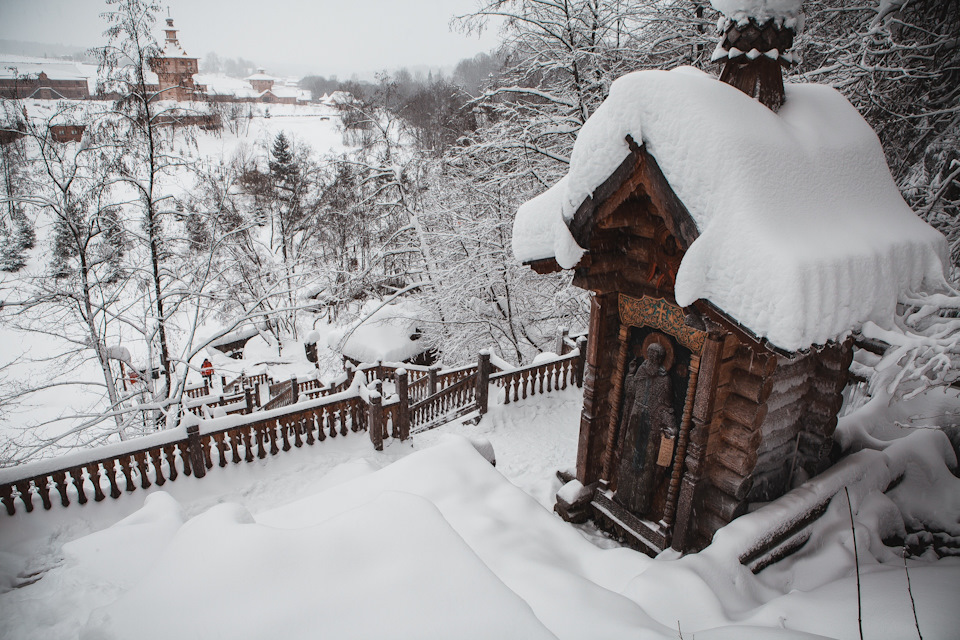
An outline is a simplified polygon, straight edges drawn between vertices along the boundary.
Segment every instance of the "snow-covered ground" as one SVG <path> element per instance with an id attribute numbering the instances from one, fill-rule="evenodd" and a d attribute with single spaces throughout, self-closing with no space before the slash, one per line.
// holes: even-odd
<path id="1" fill-rule="evenodd" d="M 682 560 L 666 552 L 657 560 L 618 546 L 589 527 L 569 526 L 549 511 L 559 484 L 553 471 L 574 465 L 579 422 L 580 390 L 571 389 L 505 406 L 495 404 L 477 426 L 453 423 L 375 452 L 364 434 L 352 434 L 257 462 L 214 469 L 203 481 L 190 478 L 102 503 L 3 518 L 0 528 L 0 638 L 316 638 L 553 638 L 857 638 L 857 588 L 846 504 L 830 506 L 806 550 L 754 577 L 729 554 L 730 539 Z M 884 495 L 874 493 L 872 508 L 856 498 L 864 638 L 917 637 L 904 564 L 897 556 L 876 558 L 875 538 L 864 522 Z M 906 561 L 922 638 L 955 638 L 960 627 L 960 559 L 928 557 Z M 935 474 L 948 457 L 928 454 L 906 481 L 922 492 L 923 477 L 956 494 L 960 480 Z M 495 469 L 462 436 L 491 443 L 497 456 Z M 847 419 L 850 433 L 862 432 L 871 419 Z"/>
<path id="2" fill-rule="evenodd" d="M 103 376 L 96 361 L 76 359 L 58 370 L 50 360 L 76 346 L 61 338 L 67 331 L 55 322 L 52 327 L 40 326 L 48 333 L 34 333 L 17 330 L 6 323 L 0 323 L 0 366 L 13 363 L 9 368 L 0 371 L 0 375 L 27 386 L 40 385 L 52 378 L 60 384 L 23 398 L 20 407 L 6 406 L 0 418 L 0 459 L 8 442 L 16 438 L 20 450 L 36 444 L 39 437 L 52 438 L 73 428 L 81 419 L 57 420 L 64 416 L 83 416 L 103 402 Z M 189 137 L 177 134 L 175 152 L 208 168 L 227 163 L 237 157 L 250 157 L 255 150 L 264 156 L 279 132 L 283 131 L 295 146 L 309 146 L 318 157 L 345 150 L 336 110 L 328 106 L 237 104 L 226 103 L 222 130 L 213 132 L 197 130 Z M 0 273 L 0 299 L 17 300 L 22 282 L 45 271 L 53 243 L 52 222 L 41 213 L 37 226 L 37 247 L 30 252 L 27 268 L 19 274 Z M 23 103 L 30 117 L 43 120 L 69 107 L 68 114 L 78 120 L 110 109 L 109 103 L 94 101 L 64 103 L 26 99 Z M 139 337 L 115 322 L 108 337 L 111 343 L 128 346 L 135 362 L 145 368 L 148 359 L 146 346 Z M 161 188 L 166 193 L 184 199 L 195 189 L 194 177 L 186 170 L 165 177 Z M 302 357 L 302 344 L 290 345 L 290 354 L 299 349 L 299 358 L 285 353 L 292 366 L 277 368 L 277 375 L 303 375 L 311 368 Z M 218 371 L 232 379 L 248 364 L 223 359 L 215 361 Z M 260 341 L 256 362 L 284 359 Z M 197 328 L 199 338 L 212 335 L 223 327 L 216 319 Z M 191 362 L 198 369 L 189 382 L 199 382 L 199 365 L 207 354 L 201 353 Z M 189 328 L 188 311 L 174 319 L 171 324 Z M 186 330 L 173 337 L 174 344 L 181 347 Z M 122 307 L 139 308 L 143 303 L 129 299 Z M 236 108 L 239 115 L 231 121 L 230 108 Z M 35 430 L 31 426 L 40 423 L 46 426 Z M 197 105 L 199 109 L 206 110 L 208 105 Z M 81 386 L 78 381 L 94 383 Z M 245 373 L 258 373 L 248 368 Z"/>

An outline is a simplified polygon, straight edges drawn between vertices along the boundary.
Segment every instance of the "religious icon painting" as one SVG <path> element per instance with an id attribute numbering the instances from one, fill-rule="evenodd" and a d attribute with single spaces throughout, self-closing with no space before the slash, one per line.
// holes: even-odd
<path id="1" fill-rule="evenodd" d="M 624 373 L 617 443 L 618 463 L 616 467 L 616 500 L 634 514 L 652 521 L 658 521 L 662 517 L 676 452 L 675 446 L 689 384 L 690 350 L 669 335 L 650 327 L 634 327 L 630 331 L 626 365 Z"/>

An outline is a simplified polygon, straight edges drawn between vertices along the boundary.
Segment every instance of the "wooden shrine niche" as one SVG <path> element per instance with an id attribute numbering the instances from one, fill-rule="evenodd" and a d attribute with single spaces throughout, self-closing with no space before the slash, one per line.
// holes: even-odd
<path id="1" fill-rule="evenodd" d="M 659 537 L 664 535 L 676 512 L 679 483 L 682 475 L 682 455 L 690 433 L 692 404 L 696 389 L 699 358 L 707 333 L 686 326 L 683 310 L 662 299 L 645 296 L 638 300 L 622 294 L 618 297 L 621 326 L 614 394 L 619 397 L 616 411 L 611 416 L 604 473 L 615 493 L 614 500 L 634 515 L 646 521 L 658 523 Z"/>

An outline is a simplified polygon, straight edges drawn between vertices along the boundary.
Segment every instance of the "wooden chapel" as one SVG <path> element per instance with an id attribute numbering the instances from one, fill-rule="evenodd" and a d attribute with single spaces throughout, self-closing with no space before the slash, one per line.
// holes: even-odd
<path id="1" fill-rule="evenodd" d="M 628 136 L 629 156 L 579 206 L 566 225 L 584 254 L 574 268 L 573 284 L 592 292 L 583 402 L 575 477 L 585 488 L 577 497 L 558 495 L 557 512 L 576 522 L 589 518 L 636 549 L 653 555 L 669 547 L 682 552 L 703 549 L 717 530 L 757 504 L 773 500 L 829 466 L 832 444 L 852 355 L 852 341 L 830 342 L 794 352 L 777 348 L 704 298 L 682 309 L 673 293 L 681 260 L 701 231 L 646 147 Z M 728 54 L 721 80 L 746 92 L 776 112 L 785 99 L 780 69 L 790 58 L 779 54 L 791 46 L 794 32 L 771 19 L 765 22 L 751 18 L 748 25 L 730 23 L 721 48 Z M 554 257 L 526 261 L 539 274 L 561 269 Z M 770 55 L 748 56 L 736 53 L 754 51 Z"/>

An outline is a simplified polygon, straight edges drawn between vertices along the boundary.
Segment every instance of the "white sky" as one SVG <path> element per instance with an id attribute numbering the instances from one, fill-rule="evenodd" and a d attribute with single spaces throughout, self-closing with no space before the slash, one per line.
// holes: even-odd
<path id="1" fill-rule="evenodd" d="M 242 57 L 280 73 L 336 74 L 345 79 L 353 73 L 365 76 L 376 70 L 418 66 L 449 67 L 464 58 L 496 47 L 496 30 L 488 29 L 481 37 L 464 35 L 450 28 L 451 17 L 471 11 L 477 0 L 163 0 L 163 18 L 168 6 L 179 32 L 180 43 L 189 54 L 202 58 L 212 50 L 222 58 Z M 0 0 L 0 39 L 72 45 L 82 48 L 100 45 L 105 23 L 99 16 L 107 8 L 103 0 Z"/>

